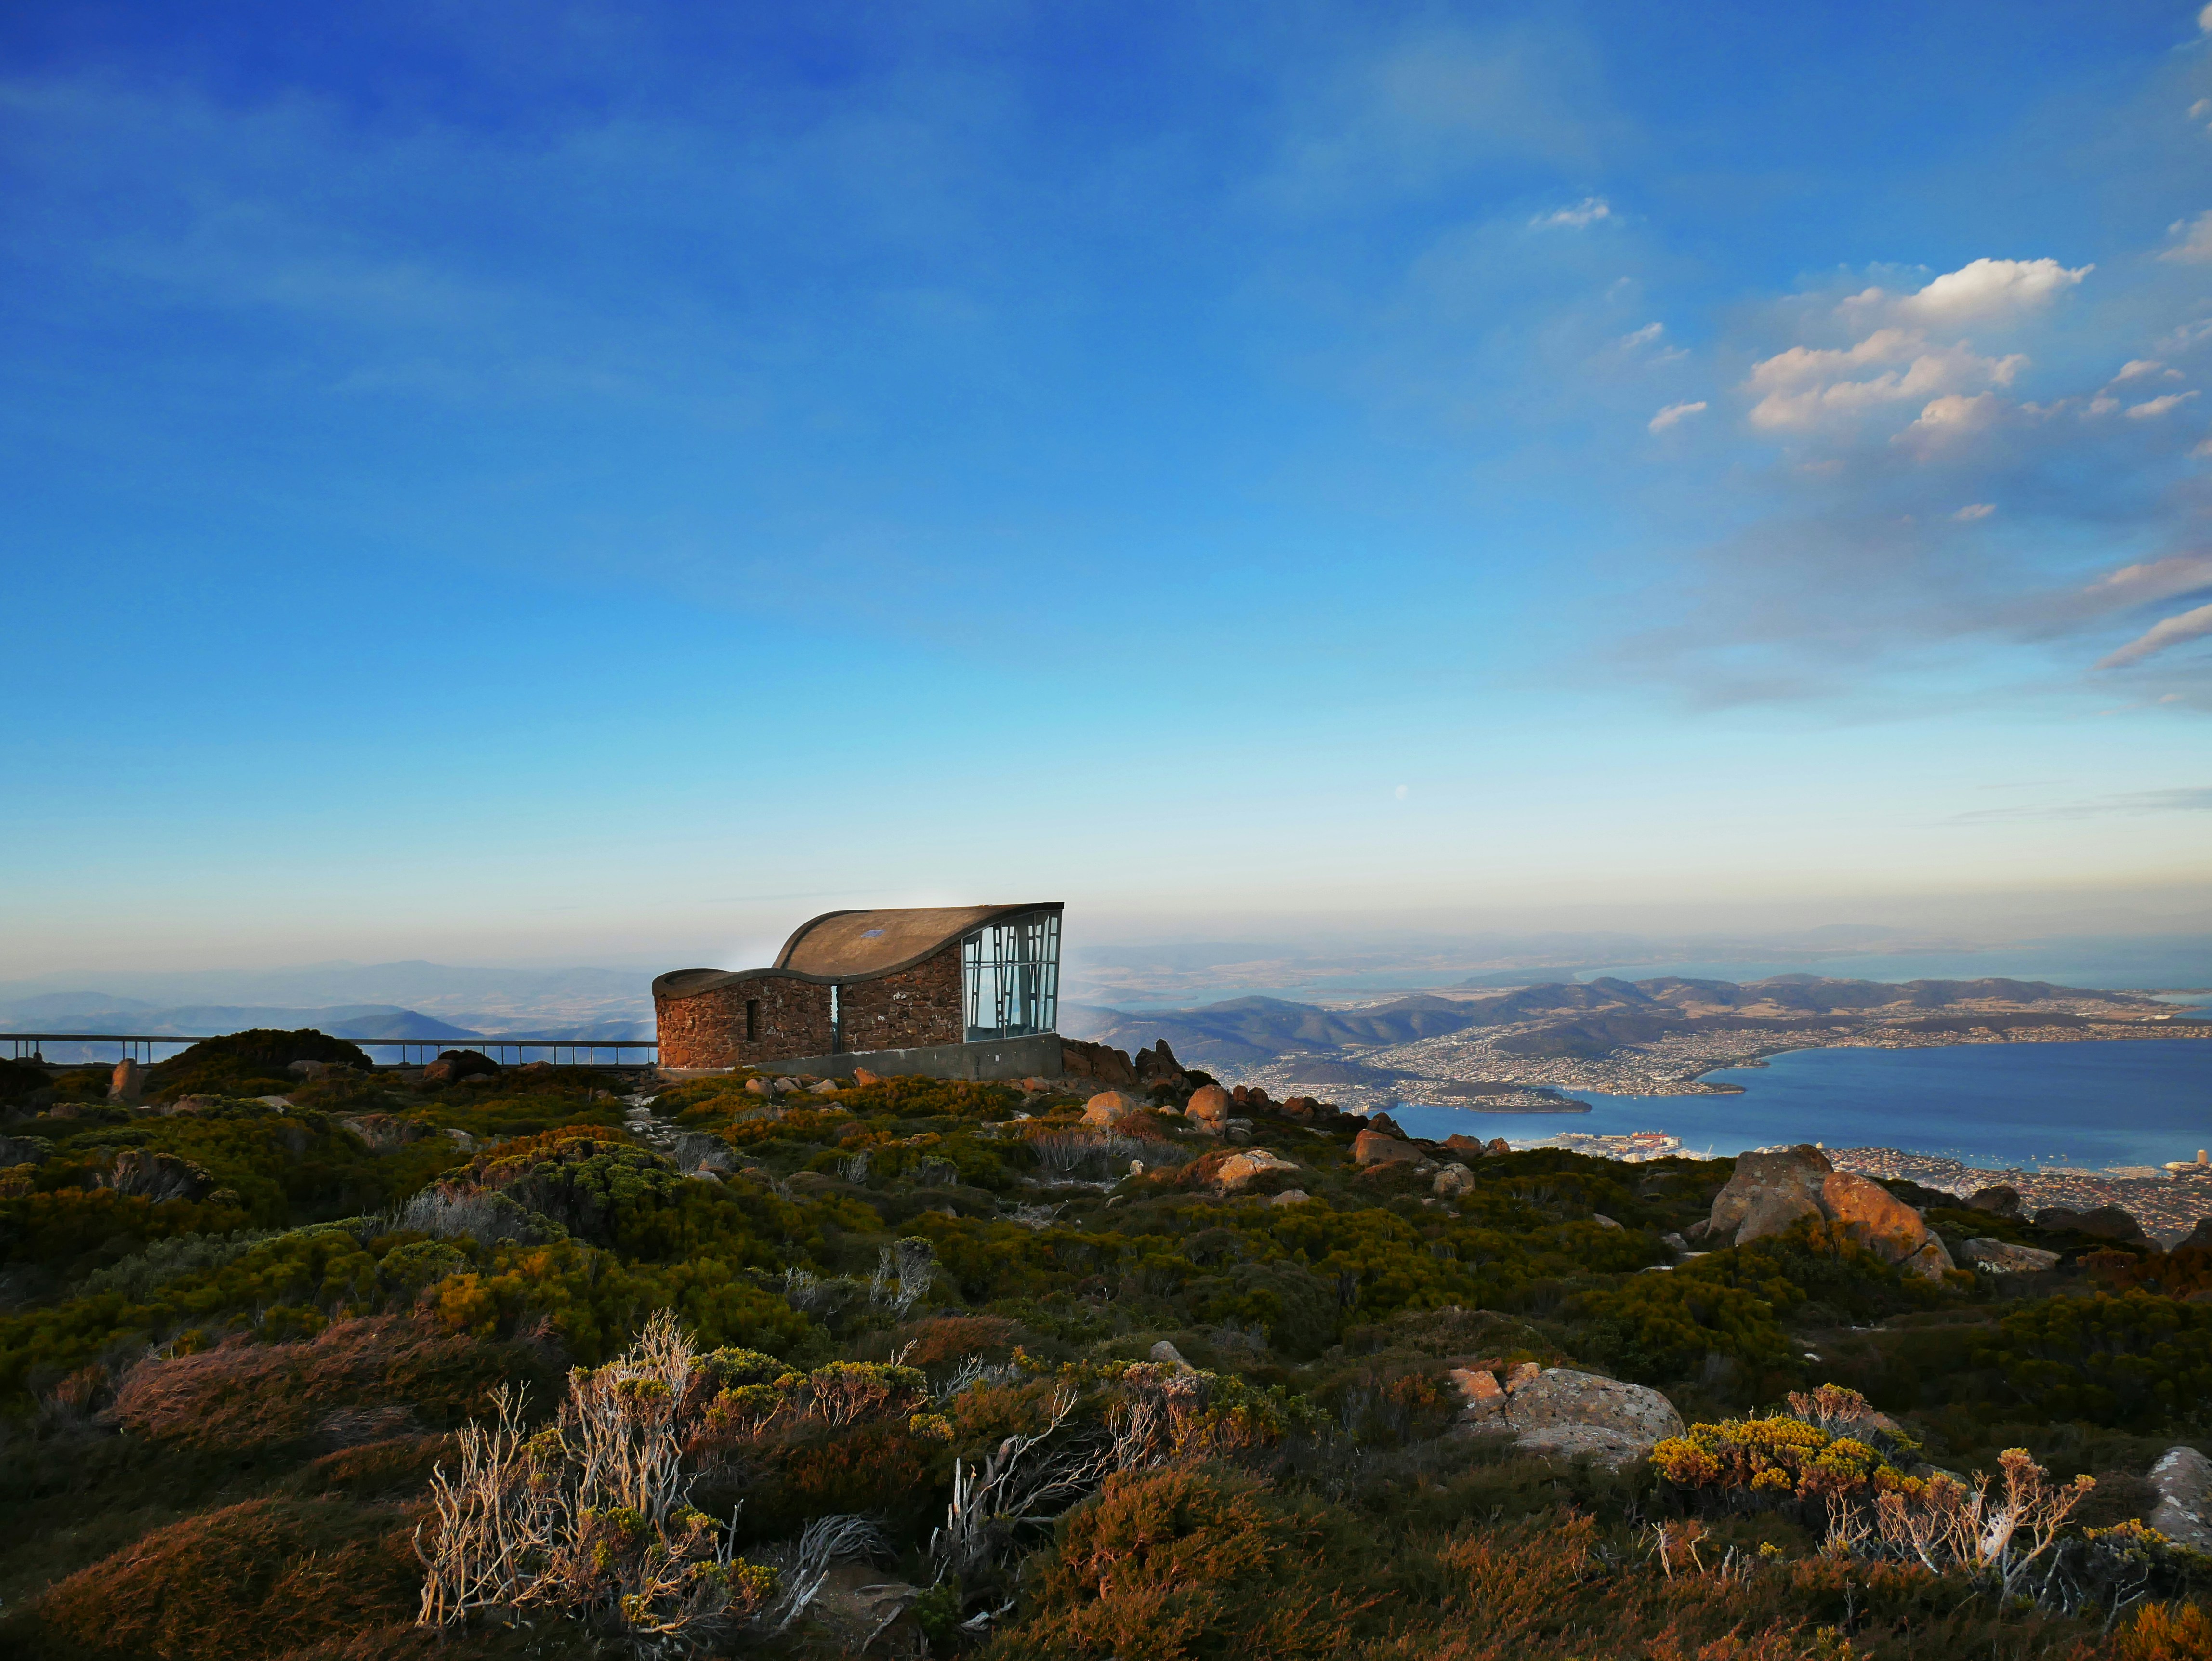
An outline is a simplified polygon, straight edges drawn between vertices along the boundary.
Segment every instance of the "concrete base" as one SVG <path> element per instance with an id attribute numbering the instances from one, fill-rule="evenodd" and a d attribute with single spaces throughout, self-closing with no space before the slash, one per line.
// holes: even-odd
<path id="1" fill-rule="evenodd" d="M 914 1075 L 983 1081 L 1007 1080 L 1028 1077 L 1058 1078 L 1063 1074 L 1061 1041 L 1058 1034 L 1042 1034 L 1027 1037 L 783 1059 L 759 1063 L 761 1072 L 771 1075 L 811 1074 L 848 1078 L 860 1067 L 885 1076 Z"/>

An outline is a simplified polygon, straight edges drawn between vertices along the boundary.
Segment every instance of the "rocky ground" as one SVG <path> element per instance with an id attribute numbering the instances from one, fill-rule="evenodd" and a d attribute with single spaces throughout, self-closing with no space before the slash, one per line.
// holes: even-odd
<path id="1" fill-rule="evenodd" d="M 2203 1614 L 2204 1569 L 2178 1547 L 2205 1515 L 2203 1404 L 2212 1390 L 2212 1244 L 2164 1250 L 2112 1215 L 2029 1215 L 2014 1196 L 1956 1196 L 1844 1170 L 1810 1148 L 1732 1161 L 1609 1161 L 1467 1137 L 1428 1143 L 1313 1097 L 1224 1086 L 1163 1047 L 1086 1056 L 1101 1076 L 1005 1085 L 735 1075 L 677 1083 L 450 1056 L 415 1074 L 366 1073 L 319 1034 L 274 1034 L 118 1080 L 106 1072 L 1 1076 L 0 1647 L 37 1661 L 375 1661 L 385 1656 L 716 1654 L 1170 1658 L 1647 1655 L 2147 1657 Z M 2034 1561 L 1899 1560 L 1874 1494 L 1943 1494 L 1944 1473 L 1996 1470 L 2064 1512 Z"/>

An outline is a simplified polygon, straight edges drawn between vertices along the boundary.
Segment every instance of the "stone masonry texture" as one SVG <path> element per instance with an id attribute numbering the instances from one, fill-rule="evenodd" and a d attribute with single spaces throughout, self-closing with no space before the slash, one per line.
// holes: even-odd
<path id="1" fill-rule="evenodd" d="M 660 1065 L 678 1068 L 769 1065 L 781 1059 L 854 1051 L 959 1043 L 965 1037 L 959 952 L 957 942 L 908 970 L 880 978 L 845 983 L 838 990 L 843 1042 L 834 1043 L 830 986 L 778 975 L 745 977 L 689 997 L 658 999 L 656 1009 Z M 757 1037 L 746 1040 L 747 1001 L 758 1001 Z"/>

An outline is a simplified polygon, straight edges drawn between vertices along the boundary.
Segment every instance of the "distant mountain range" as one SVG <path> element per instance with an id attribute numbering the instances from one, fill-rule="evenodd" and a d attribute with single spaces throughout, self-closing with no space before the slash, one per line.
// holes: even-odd
<path id="1" fill-rule="evenodd" d="M 526 1015 L 463 1013 L 449 1020 L 395 1004 L 368 1004 L 303 1007 L 211 1004 L 165 1006 L 100 992 L 45 994 L 0 1004 L 0 1030 L 53 1033 L 101 1033 L 155 1037 L 169 1034 L 204 1037 L 255 1028 L 313 1029 L 356 1042 L 486 1039 L 512 1034 L 591 1041 L 650 1039 L 653 1035 L 652 1020 L 619 1018 L 579 1020 Z"/>
<path id="2" fill-rule="evenodd" d="M 1664 977 L 1632 983 L 1608 977 L 1585 983 L 1544 983 L 1479 1000 L 1418 995 L 1367 1007 L 1340 1011 L 1272 998 L 1248 997 L 1187 1009 L 1133 1013 L 1099 1006 L 1063 1005 L 1060 1025 L 1068 1036 L 1134 1051 L 1164 1037 L 1180 1059 L 1198 1062 L 1258 1063 L 1290 1051 L 1321 1051 L 1389 1045 L 1484 1026 L 1542 1022 L 1540 1030 L 1509 1037 L 1499 1047 L 1531 1055 L 1601 1055 L 1705 1021 L 1787 1024 L 1815 1017 L 1893 1015 L 1995 1005 L 2018 1011 L 2084 1001 L 2148 1009 L 2165 1007 L 2140 995 L 2007 979 L 1924 980 L 1893 983 L 1787 974 L 1750 983 Z M 1487 977 L 1463 984 L 1472 991 L 1495 983 Z"/>

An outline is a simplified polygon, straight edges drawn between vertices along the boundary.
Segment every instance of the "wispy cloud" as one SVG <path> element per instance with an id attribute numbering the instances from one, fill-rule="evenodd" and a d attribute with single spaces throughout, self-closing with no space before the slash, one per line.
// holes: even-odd
<path id="1" fill-rule="evenodd" d="M 1601 198 L 1592 196 L 1577 204 L 1535 216 L 1530 222 L 1533 228 L 1581 228 L 1615 216 L 1609 203 Z"/>
<path id="2" fill-rule="evenodd" d="M 2095 667 L 2104 670 L 2131 666 L 2172 648 L 2212 636 L 2212 603 L 2163 619 L 2135 640 L 2100 660 Z"/>
<path id="3" fill-rule="evenodd" d="M 2152 418 L 2165 415 L 2198 395 L 2195 389 L 2184 392 L 2169 394 L 2128 406 L 2126 412 L 2128 417 L 2136 419 Z"/>
<path id="4" fill-rule="evenodd" d="M 1705 400 L 1697 400 L 1674 404 L 1664 407 L 1651 417 L 1648 424 L 1649 430 L 1656 433 L 1666 430 L 1692 416 L 1703 412 L 1709 407 Z"/>
<path id="5" fill-rule="evenodd" d="M 1989 518 L 1996 510 L 1993 503 L 1978 502 L 1961 507 L 1951 516 L 1956 522 L 1969 523 Z"/>
<path id="6" fill-rule="evenodd" d="M 1976 810 L 1949 816 L 1948 823 L 1963 824 L 2008 820 L 2058 820 L 2119 815 L 2136 815 L 2181 812 L 2212 811 L 2212 787 L 2191 787 L 2122 794 L 2071 803 Z"/>

